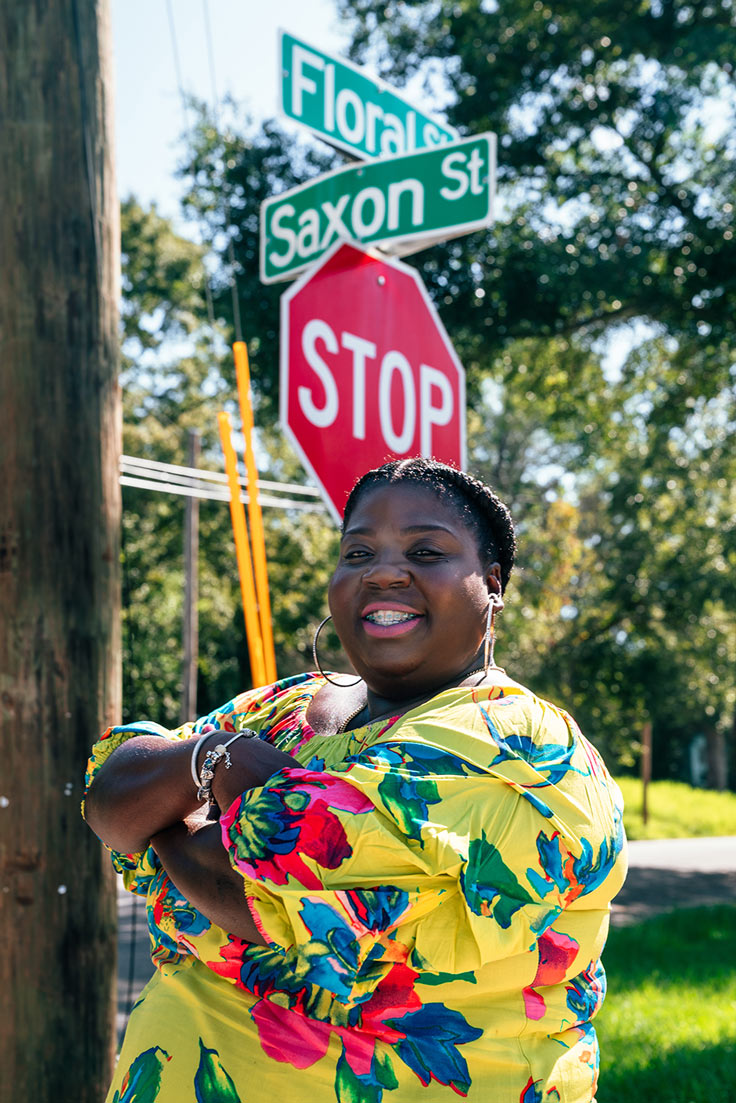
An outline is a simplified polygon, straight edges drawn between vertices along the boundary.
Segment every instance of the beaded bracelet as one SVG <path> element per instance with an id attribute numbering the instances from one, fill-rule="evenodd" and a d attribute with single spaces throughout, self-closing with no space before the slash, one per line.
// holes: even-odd
<path id="1" fill-rule="evenodd" d="M 246 728 L 232 736 L 227 742 L 218 744 L 206 753 L 199 776 L 197 797 L 202 802 L 206 801 L 210 806 L 215 805 L 216 801 L 211 790 L 216 768 L 224 757 L 226 769 L 230 769 L 232 764 L 230 755 L 226 748 L 238 738 L 252 738 L 257 734 L 254 730 Z M 199 748 L 199 743 L 195 751 Z"/>

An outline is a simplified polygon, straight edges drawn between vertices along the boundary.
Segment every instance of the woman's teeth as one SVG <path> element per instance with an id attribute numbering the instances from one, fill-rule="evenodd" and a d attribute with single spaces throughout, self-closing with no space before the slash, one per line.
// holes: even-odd
<path id="1" fill-rule="evenodd" d="M 388 626 L 404 622 L 415 618 L 417 614 L 408 612 L 404 613 L 393 610 L 379 610 L 368 614 L 365 618 L 371 622 L 383 626 Z"/>

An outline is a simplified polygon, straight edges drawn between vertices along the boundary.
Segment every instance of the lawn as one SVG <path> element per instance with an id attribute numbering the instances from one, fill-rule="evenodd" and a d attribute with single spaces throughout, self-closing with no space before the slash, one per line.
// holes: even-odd
<path id="1" fill-rule="evenodd" d="M 638 778 L 620 777 L 616 779 L 621 787 L 625 802 L 624 822 L 629 839 L 675 838 L 709 836 L 736 836 L 736 794 L 731 792 L 719 792 L 694 788 L 684 783 L 668 781 L 657 781 L 650 784 L 648 794 L 649 819 L 645 826 L 641 817 L 642 786 Z"/>
<path id="2" fill-rule="evenodd" d="M 612 930 L 603 956 L 610 987 L 602 1010 L 596 1021 L 601 1048 L 601 1072 L 597 1103 L 731 1103 L 736 1096 L 736 906 L 704 909 L 687 909 L 634 926 Z"/>

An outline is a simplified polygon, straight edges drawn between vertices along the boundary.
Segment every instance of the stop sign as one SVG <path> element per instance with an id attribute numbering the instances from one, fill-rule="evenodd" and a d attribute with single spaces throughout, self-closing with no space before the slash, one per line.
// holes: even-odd
<path id="1" fill-rule="evenodd" d="M 418 273 L 404 263 L 340 241 L 316 265 L 281 296 L 281 422 L 307 469 L 313 474 L 335 519 L 341 521 L 347 494 L 358 476 L 389 459 L 428 455 L 463 468 L 465 464 L 465 401 L 464 372 Z"/>

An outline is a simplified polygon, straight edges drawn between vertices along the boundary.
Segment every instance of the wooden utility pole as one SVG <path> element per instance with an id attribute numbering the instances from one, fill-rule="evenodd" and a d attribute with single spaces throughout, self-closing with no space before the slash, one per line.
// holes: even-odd
<path id="1" fill-rule="evenodd" d="M 117 380 L 119 231 L 112 158 L 111 43 L 109 0 L 3 0 L 0 10 L 0 570 L 0 1101 L 31 1100 L 35 1103 L 99 1103 L 109 1082 L 114 1039 L 115 893 L 109 858 L 79 816 L 83 771 L 89 745 L 103 726 L 119 718 L 119 522 L 120 405 Z"/>
<path id="2" fill-rule="evenodd" d="M 197 703 L 198 638 L 198 563 L 199 541 L 199 499 L 188 496 L 185 500 L 184 538 L 184 564 L 185 584 L 183 618 L 183 656 L 181 722 L 184 723 L 195 718 Z M 197 430 L 188 430 L 188 464 L 190 468 L 198 467 L 201 437 Z"/>
<path id="3" fill-rule="evenodd" d="M 641 769 L 642 791 L 642 820 L 645 825 L 648 823 L 648 789 L 651 778 L 652 736 L 652 728 L 651 721 L 647 720 L 643 724 L 642 735 Z"/>

